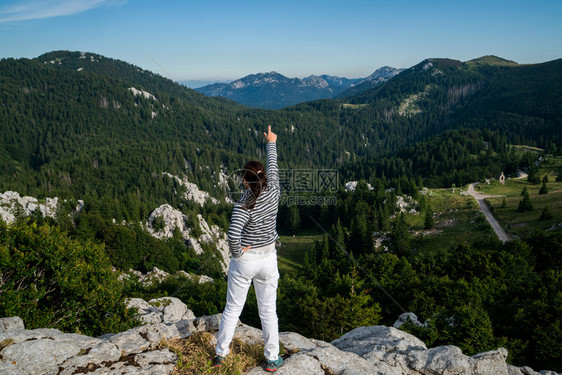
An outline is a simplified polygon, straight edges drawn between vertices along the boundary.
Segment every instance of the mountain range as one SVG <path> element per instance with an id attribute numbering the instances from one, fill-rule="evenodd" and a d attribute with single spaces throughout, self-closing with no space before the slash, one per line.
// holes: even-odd
<path id="1" fill-rule="evenodd" d="M 217 83 L 197 88 L 195 90 L 208 96 L 214 97 L 218 96 L 228 98 L 241 104 L 256 108 L 275 109 L 313 100 L 352 96 L 378 86 L 399 73 L 403 70 L 386 66 L 376 70 L 373 74 L 365 78 L 350 79 L 342 77 L 323 75 L 318 76 L 314 75 L 301 79 L 297 78 L 289 78 L 276 72 L 252 74 L 229 83 Z"/>

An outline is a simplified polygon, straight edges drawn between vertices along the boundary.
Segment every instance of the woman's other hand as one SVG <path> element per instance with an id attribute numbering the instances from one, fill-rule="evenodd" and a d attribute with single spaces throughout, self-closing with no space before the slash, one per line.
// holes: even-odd
<path id="1" fill-rule="evenodd" d="M 276 134 L 271 131 L 271 125 L 269 125 L 268 128 L 268 133 L 263 132 L 268 142 L 276 142 L 277 136 Z"/>

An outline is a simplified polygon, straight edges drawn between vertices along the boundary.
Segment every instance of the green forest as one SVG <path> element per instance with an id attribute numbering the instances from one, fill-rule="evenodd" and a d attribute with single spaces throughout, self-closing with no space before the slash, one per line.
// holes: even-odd
<path id="1" fill-rule="evenodd" d="M 192 219 L 200 213 L 207 222 L 227 231 L 232 207 L 227 198 L 236 185 L 219 186 L 215 177 L 222 172 L 233 173 L 250 158 L 264 159 L 263 131 L 268 123 L 278 135 L 279 165 L 282 170 L 338 171 L 338 185 L 331 190 L 285 191 L 285 196 L 335 197 L 335 204 L 281 205 L 277 224 L 280 234 L 298 238 L 313 234 L 316 240 L 301 247 L 294 267 L 281 274 L 278 308 L 281 329 L 329 341 L 360 325 L 392 324 L 401 313 L 412 310 L 426 326 L 403 326 L 431 346 L 453 344 L 469 355 L 503 346 L 509 350 L 509 363 L 561 371 L 562 313 L 562 231 L 536 231 L 505 244 L 496 239 L 481 215 L 467 214 L 475 234 L 427 252 L 431 239 L 413 234 L 413 228 L 434 230 L 434 210 L 423 190 L 459 188 L 467 184 L 526 170 L 535 184 L 543 178 L 538 166 L 542 157 L 557 158 L 562 154 L 560 127 L 562 123 L 562 60 L 522 66 L 488 58 L 464 62 L 429 58 L 378 87 L 349 98 L 313 101 L 275 111 L 248 108 L 223 98 L 208 98 L 159 75 L 120 61 L 94 54 L 58 50 L 33 59 L 0 59 L 0 192 L 13 191 L 40 199 L 57 196 L 60 202 L 55 219 L 36 214 L 26 217 L 16 210 L 15 224 L 0 223 L 0 315 L 20 315 L 28 328 L 49 327 L 95 335 L 138 325 L 123 303 L 125 297 L 151 298 L 170 294 L 183 300 L 197 316 L 222 312 L 227 283 L 212 245 L 205 245 L 203 254 L 196 254 L 179 232 L 162 241 L 151 236 L 141 225 L 155 208 L 167 203 Z M 152 288 L 118 280 L 111 267 L 124 271 L 131 269 L 147 272 L 156 267 L 172 273 L 179 270 L 212 276 L 216 282 L 200 284 L 184 278 L 170 278 Z M 201 205 L 185 198 L 186 187 L 167 173 L 193 182 L 220 202 Z M 255 296 L 251 295 L 242 317 L 243 322 L 260 327 Z M 404 196 L 416 202 L 412 214 L 403 214 L 396 205 Z M 100 305 L 108 314 L 104 316 L 86 312 L 83 307 Z M 353 193 L 343 188 L 346 181 L 360 181 Z M 374 246 L 373 233 L 383 234 L 381 246 Z M 86 203 L 80 214 L 74 210 L 79 199 Z"/>

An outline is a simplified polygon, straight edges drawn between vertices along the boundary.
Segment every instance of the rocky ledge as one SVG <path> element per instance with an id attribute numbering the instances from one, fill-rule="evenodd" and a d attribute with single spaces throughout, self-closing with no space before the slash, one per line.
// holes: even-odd
<path id="1" fill-rule="evenodd" d="M 147 301 L 137 299 L 129 300 L 129 306 L 136 308 L 142 321 L 151 323 L 116 334 L 108 334 L 95 338 L 77 334 L 63 333 L 55 329 L 42 329 L 26 330 L 22 320 L 17 317 L 0 319 L 0 374 L 40 375 L 53 374 L 148 374 L 155 375 L 170 374 L 175 367 L 176 355 L 160 345 L 163 340 L 186 338 L 197 332 L 217 332 L 221 315 L 205 316 L 197 318 L 179 299 L 168 297 Z M 290 354 L 285 357 L 285 364 L 276 372 L 280 375 L 323 375 L 327 374 L 350 375 L 419 375 L 423 374 L 534 375 L 558 375 L 552 371 L 536 372 L 528 367 L 516 367 L 506 363 L 507 350 L 502 348 L 468 357 L 456 346 L 442 346 L 428 349 L 424 343 L 416 337 L 392 327 L 373 326 L 356 328 L 330 343 L 304 337 L 292 332 L 280 332 L 280 340 Z M 235 336 L 250 344 L 261 342 L 261 330 L 239 323 Z M 247 374 L 265 374 L 261 366 L 249 370 Z"/>

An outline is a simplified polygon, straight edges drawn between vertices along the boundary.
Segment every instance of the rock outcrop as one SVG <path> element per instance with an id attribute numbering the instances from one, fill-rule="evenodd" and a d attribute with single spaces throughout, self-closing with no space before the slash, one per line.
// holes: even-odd
<path id="1" fill-rule="evenodd" d="M 145 227 L 148 232 L 154 237 L 160 239 L 173 237 L 175 231 L 179 230 L 184 240 L 188 242 L 197 255 L 203 253 L 203 249 L 201 244 L 208 244 L 216 247 L 220 254 L 220 262 L 224 273 L 226 273 L 228 267 L 230 256 L 226 233 L 221 228 L 216 225 L 209 225 L 200 213 L 197 215 L 197 219 L 190 223 L 187 216 L 179 210 L 175 209 L 167 203 L 156 208 L 150 215 Z"/>
<path id="2" fill-rule="evenodd" d="M 15 220 L 17 215 L 29 216 L 38 211 L 40 212 L 43 217 L 49 217 L 54 218 L 56 213 L 58 202 L 58 198 L 46 198 L 44 202 L 42 203 L 36 198 L 28 196 L 21 197 L 18 192 L 11 191 L 7 191 L 4 193 L 0 193 L 0 217 L 7 223 L 11 223 Z"/>
<path id="3" fill-rule="evenodd" d="M 116 334 L 108 334 L 95 338 L 77 334 L 63 333 L 55 329 L 25 330 L 22 320 L 16 317 L 0 319 L 0 373 L 17 375 L 62 374 L 170 374 L 173 370 L 177 359 L 175 354 L 161 345 L 163 340 L 186 338 L 197 332 L 217 332 L 222 314 L 197 318 L 178 298 L 166 297 L 146 302 L 139 298 L 129 299 L 128 305 L 136 309 L 140 318 L 147 324 Z M 528 367 L 516 367 L 506 363 L 507 351 L 502 348 L 468 357 L 456 346 L 444 346 L 429 348 L 418 338 L 392 327 L 371 326 L 357 328 L 330 343 L 305 337 L 293 332 L 280 332 L 280 340 L 288 353 L 284 358 L 284 365 L 276 371 L 280 375 L 323 375 L 327 374 L 350 375 L 423 375 L 453 374 L 478 375 L 558 375 L 552 371 L 536 372 Z M 239 323 L 234 336 L 251 345 L 263 342 L 261 330 Z M 264 374 L 263 368 L 259 366 L 248 370 L 247 374 Z"/>

